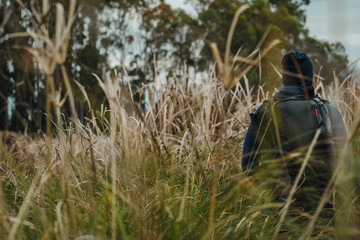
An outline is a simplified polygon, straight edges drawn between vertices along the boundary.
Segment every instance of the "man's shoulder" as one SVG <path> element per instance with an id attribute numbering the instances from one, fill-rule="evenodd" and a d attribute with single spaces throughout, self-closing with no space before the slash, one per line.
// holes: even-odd
<path id="1" fill-rule="evenodd" d="M 260 123 L 264 118 L 264 117 L 268 111 L 269 110 L 270 100 L 266 100 L 261 103 L 261 104 L 257 109 L 255 112 L 250 114 L 251 120 L 251 121 L 253 125 L 258 127 L 260 124 Z"/>
<path id="2" fill-rule="evenodd" d="M 344 125 L 343 115 L 342 114 L 340 110 L 334 105 L 329 101 L 325 99 L 320 97 L 321 101 L 325 104 L 328 110 L 328 114 L 330 119 L 332 123 L 333 124 L 338 126 L 339 125 Z"/>
<path id="3" fill-rule="evenodd" d="M 270 104 L 270 100 L 267 100 L 263 101 L 259 107 L 257 109 L 253 115 L 256 116 L 264 114 L 268 108 Z"/>
<path id="4" fill-rule="evenodd" d="M 342 119 L 343 118 L 342 114 L 338 108 L 332 104 L 328 102 L 329 103 L 324 104 L 327 106 L 329 112 L 330 118 Z"/>
<path id="5" fill-rule="evenodd" d="M 324 104 L 333 106 L 330 102 L 330 101 L 324 98 L 320 97 L 316 95 L 314 96 L 317 97 L 324 103 Z"/>
<path id="6" fill-rule="evenodd" d="M 341 113 L 336 106 L 335 106 L 328 100 L 321 97 L 315 96 L 317 97 L 326 105 L 329 111 L 334 113 L 335 114 L 341 115 Z"/>
<path id="7" fill-rule="evenodd" d="M 263 111 L 269 106 L 270 100 L 266 100 L 261 103 L 261 104 L 257 109 L 255 113 L 262 112 Z"/>

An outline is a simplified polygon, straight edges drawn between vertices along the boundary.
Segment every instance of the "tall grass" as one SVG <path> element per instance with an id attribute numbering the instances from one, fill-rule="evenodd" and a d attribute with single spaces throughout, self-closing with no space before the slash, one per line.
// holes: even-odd
<path id="1" fill-rule="evenodd" d="M 75 129 L 71 122 L 53 137 L 41 136 L 33 138 L 23 135 L 1 132 L 1 203 L 0 207 L 1 221 L 0 236 L 4 239 L 37 239 L 41 238 L 60 239 L 74 239 L 85 235 L 94 239 L 118 238 L 123 239 L 201 239 L 248 239 L 259 238 L 266 239 L 273 235 L 281 213 L 282 204 L 274 200 L 271 191 L 263 186 L 267 179 L 256 179 L 245 176 L 240 166 L 241 148 L 249 118 L 248 113 L 261 103 L 262 95 L 254 99 L 251 89 L 247 92 L 239 83 L 233 91 L 225 91 L 213 75 L 202 85 L 189 84 L 186 88 L 176 79 L 153 97 L 150 93 L 148 109 L 142 118 L 125 109 L 128 101 L 124 96 L 120 78 L 109 78 L 100 83 L 109 97 L 111 118 L 107 119 L 105 111 L 97 113 L 95 117 L 105 130 L 97 131 L 94 119 L 89 119 L 87 123 Z M 353 188 L 348 207 L 355 216 L 346 216 L 352 225 L 345 229 L 337 230 L 359 237 L 358 205 L 357 190 Z M 349 108 L 343 110 L 354 112 L 353 102 L 347 102 L 359 89 L 359 85 L 350 80 L 338 90 L 346 89 L 346 94 L 336 99 L 341 104 L 346 103 Z M 318 219 L 314 227 L 316 236 L 334 236 L 335 226 L 325 219 Z M 297 216 L 288 214 L 281 229 L 289 229 L 285 236 L 299 237 L 303 229 L 296 226 Z M 358 160 L 358 137 L 352 137 L 354 160 Z M 334 89 L 335 84 L 323 88 L 324 93 L 330 94 Z M 355 179 L 359 171 L 355 168 L 353 174 L 341 177 Z M 359 115 L 353 115 L 354 119 L 346 120 L 354 123 Z M 50 155 L 46 146 L 51 142 Z M 148 84 L 147 89 L 151 90 L 154 86 Z"/>
<path id="2" fill-rule="evenodd" d="M 97 78 L 108 99 L 110 109 L 91 109 L 90 116 L 83 124 L 78 121 L 75 114 L 71 119 L 62 119 L 60 110 L 63 102 L 58 91 L 50 87 L 48 94 L 50 100 L 49 105 L 56 109 L 57 115 L 52 125 L 56 132 L 55 136 L 50 133 L 33 137 L 9 132 L 1 132 L 0 153 L 0 239 L 256 239 L 268 239 L 274 236 L 285 239 L 310 238 L 314 239 L 329 238 L 360 238 L 359 225 L 359 167 L 355 165 L 352 172 L 336 171 L 329 187 L 329 194 L 334 190 L 341 195 L 339 207 L 334 218 L 328 219 L 305 212 L 290 211 L 284 214 L 284 203 L 277 200 L 268 185 L 277 184 L 276 179 L 267 179 L 260 176 L 248 176 L 242 171 L 240 162 L 242 146 L 249 121 L 248 113 L 253 112 L 268 95 L 260 89 L 251 88 L 245 76 L 241 85 L 238 81 L 232 91 L 224 89 L 212 67 L 207 77 L 201 84 L 193 82 L 184 72 L 183 81 L 175 77 L 159 90 L 154 84 L 145 85 L 140 91 L 148 94 L 149 101 L 145 112 L 140 110 L 132 100 L 132 88 L 124 86 L 124 82 L 117 73 L 108 74 L 104 79 Z M 315 90 L 336 105 L 342 111 L 349 128 L 348 143 L 353 145 L 353 158 L 356 163 L 359 159 L 358 126 L 360 121 L 359 108 L 359 81 L 352 74 L 341 85 L 337 79 L 328 86 L 318 77 L 315 82 Z M 69 81 L 66 71 L 62 68 L 65 81 Z M 71 89 L 67 88 L 68 96 L 72 100 Z"/>

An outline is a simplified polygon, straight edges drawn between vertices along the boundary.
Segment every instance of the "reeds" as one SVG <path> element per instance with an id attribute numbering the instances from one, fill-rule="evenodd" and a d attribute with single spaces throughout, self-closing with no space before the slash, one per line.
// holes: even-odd
<path id="1" fill-rule="evenodd" d="M 339 212 L 340 219 L 345 221 L 337 228 L 333 225 L 334 219 L 322 219 L 304 214 L 310 219 L 307 230 L 296 224 L 298 217 L 287 213 L 289 206 L 276 200 L 271 189 L 265 187 L 270 180 L 246 176 L 240 167 L 242 145 L 249 121 L 248 113 L 253 112 L 266 96 L 262 89 L 253 90 L 244 74 L 244 84 L 231 80 L 232 90 L 225 90 L 212 67 L 200 86 L 184 73 L 185 82 L 175 77 L 158 91 L 156 84 L 148 84 L 138 91 L 147 92 L 149 100 L 146 112 L 141 111 L 133 101 L 131 86 L 125 87 L 124 82 L 115 71 L 103 79 L 97 78 L 109 101 L 110 109 L 92 110 L 90 118 L 82 125 L 73 115 L 71 120 L 58 118 L 51 126 L 57 129 L 56 135 L 39 136 L 32 139 L 26 136 L 4 132 L 0 133 L 2 139 L 0 146 L 0 239 L 202 239 L 267 239 L 271 236 L 296 239 L 303 233 L 303 237 L 316 239 L 349 233 L 348 237 L 360 238 L 358 227 L 360 213 L 358 185 L 354 184 L 360 169 L 355 166 L 351 175 L 346 175 L 341 171 L 334 173 L 334 179 L 329 186 L 337 185 L 345 179 L 341 194 L 351 196 Z M 348 143 L 353 145 L 354 162 L 359 158 L 358 126 L 360 121 L 358 92 L 359 84 L 355 78 L 350 77 L 342 85 L 335 83 L 327 86 L 319 79 L 314 87 L 336 105 L 347 106 L 341 109 L 350 128 Z M 62 102 L 56 90 L 51 90 L 53 106 L 60 111 Z M 66 85 L 67 96 L 73 100 L 70 88 Z M 277 235 L 284 227 L 286 231 Z M 49 9 L 45 2 L 44 9 Z M 86 98 L 86 93 L 79 85 Z M 291 194 L 287 203 L 291 201 Z"/>
<path id="2" fill-rule="evenodd" d="M 104 89 L 115 91 L 109 95 L 111 119 L 102 121 L 107 131 L 97 131 L 91 118 L 78 132 L 69 124 L 52 139 L 50 163 L 47 159 L 47 138 L 30 139 L 5 133 L 1 146 L 1 175 L 3 204 L 1 208 L 2 218 L 1 237 L 17 239 L 26 236 L 30 239 L 44 238 L 48 236 L 58 239 L 76 238 L 85 235 L 98 239 L 105 239 L 114 237 L 127 239 L 190 238 L 211 238 L 215 239 L 250 238 L 261 235 L 264 239 L 273 234 L 283 205 L 273 200 L 272 192 L 265 189 L 258 178 L 256 182 L 243 174 L 240 165 L 241 147 L 249 120 L 247 113 L 252 111 L 260 102 L 247 95 L 238 83 L 234 91 L 225 92 L 214 75 L 201 86 L 190 83 L 185 90 L 178 79 L 168 83 L 157 96 L 158 102 L 151 96 L 148 110 L 142 119 L 124 108 L 129 100 L 121 92 L 124 87 L 118 77 L 109 75 L 107 80 L 101 83 Z M 356 221 L 359 208 L 356 191 L 352 193 L 352 221 Z M 315 233 L 330 236 L 335 233 L 332 225 L 321 232 L 315 223 L 312 227 Z M 358 84 L 349 83 L 342 86 L 349 91 L 358 91 Z M 353 144 L 357 144 L 355 130 L 350 131 Z M 285 228 L 293 221 L 287 215 L 284 220 Z M 301 229 L 294 229 L 291 233 L 294 237 L 301 233 Z M 333 91 L 332 86 L 324 86 L 325 93 Z M 146 88 L 152 94 L 154 86 L 149 84 Z M 356 235 L 356 228 L 352 227 L 347 230 Z M 225 105 L 223 100 L 227 97 L 230 104 Z M 354 160 L 360 155 L 355 149 Z M 210 211 L 213 224 L 209 227 Z M 11 138 L 13 142 L 7 145 L 6 140 Z M 153 137 L 159 145 L 153 144 Z M 356 86 L 355 90 L 348 86 Z"/>

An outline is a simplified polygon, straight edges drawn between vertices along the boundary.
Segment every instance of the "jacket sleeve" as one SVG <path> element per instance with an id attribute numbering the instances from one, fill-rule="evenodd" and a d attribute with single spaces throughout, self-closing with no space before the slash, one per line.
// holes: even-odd
<path id="1" fill-rule="evenodd" d="M 346 162 L 347 160 L 349 169 L 352 169 L 353 165 L 351 150 L 351 145 L 346 145 L 347 137 L 347 132 L 346 127 L 341 114 L 334 106 L 330 104 L 328 107 L 329 111 L 329 115 L 331 123 L 332 129 L 332 136 L 335 146 L 335 156 L 336 161 L 340 156 L 345 147 L 347 148 L 345 151 L 345 160 Z"/>
<path id="2" fill-rule="evenodd" d="M 251 118 L 251 122 L 250 122 L 244 142 L 243 146 L 242 155 L 241 165 L 243 170 L 249 170 L 255 167 L 258 163 L 257 164 L 257 160 L 259 157 L 259 150 L 258 152 L 259 145 L 258 141 L 259 137 L 259 124 L 257 120 L 259 117 L 260 119 L 263 113 L 264 115 L 264 111 L 267 105 L 267 101 L 258 108 L 254 114 L 250 114 Z"/>
<path id="3" fill-rule="evenodd" d="M 251 169 L 252 165 L 254 161 L 255 155 L 254 149 L 257 149 L 257 144 L 255 140 L 256 140 L 257 132 L 256 128 L 252 122 L 250 122 L 249 128 L 248 128 L 246 136 L 244 141 L 242 153 L 242 160 L 241 162 L 243 171 L 244 170 Z"/>

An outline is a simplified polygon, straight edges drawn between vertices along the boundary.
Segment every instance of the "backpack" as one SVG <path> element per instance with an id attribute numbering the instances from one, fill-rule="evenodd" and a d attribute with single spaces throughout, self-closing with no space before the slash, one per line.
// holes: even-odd
<path id="1" fill-rule="evenodd" d="M 266 102 L 265 107 L 260 111 L 251 116 L 252 122 L 257 129 L 258 155 L 257 160 L 260 164 L 267 161 L 274 162 L 275 158 L 282 160 L 279 164 L 282 174 L 282 179 L 287 181 L 289 187 L 294 182 L 309 146 L 312 141 L 316 131 L 320 128 L 320 134 L 317 141 L 302 177 L 301 183 L 295 196 L 297 204 L 314 209 L 317 205 L 322 193 L 331 177 L 334 157 L 335 147 L 332 137 L 332 128 L 327 106 L 328 102 L 317 96 L 312 96 L 308 99 L 303 95 L 297 95 L 285 98 L 274 98 Z"/>

